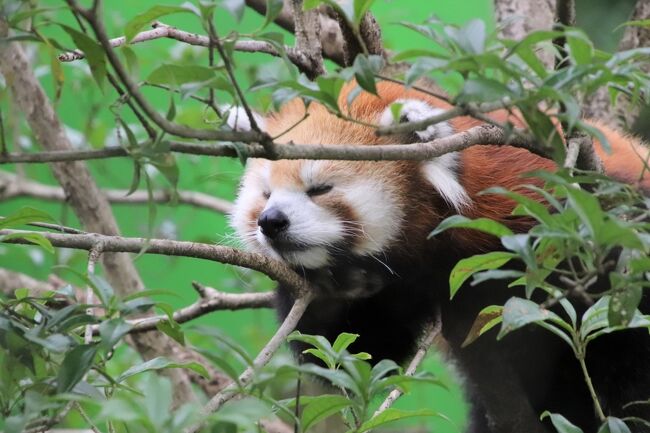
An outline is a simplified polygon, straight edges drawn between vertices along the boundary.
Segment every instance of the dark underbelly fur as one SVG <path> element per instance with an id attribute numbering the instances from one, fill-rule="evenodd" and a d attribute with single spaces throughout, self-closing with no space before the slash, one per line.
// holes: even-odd
<path id="1" fill-rule="evenodd" d="M 392 274 L 374 260 L 343 263 L 328 271 L 308 271 L 306 277 L 325 294 L 313 301 L 297 327 L 300 332 L 321 335 L 332 341 L 342 332 L 359 333 L 360 337 L 349 350 L 372 353 L 374 362 L 387 358 L 403 363 L 413 354 L 425 323 L 432 318 L 437 304 L 441 310 L 443 335 L 451 347 L 453 356 L 465 377 L 466 393 L 472 404 L 468 433 L 530 433 L 555 431 L 548 420 L 540 423 L 539 416 L 545 410 L 561 414 L 588 433 L 596 432 L 598 425 L 593 406 L 578 363 L 569 347 L 558 338 L 538 326 L 530 325 L 497 341 L 495 329 L 465 348 L 460 347 L 479 311 L 487 305 L 503 305 L 509 297 L 524 295 L 498 281 L 461 288 L 452 302 L 448 298 L 448 273 L 454 261 L 445 264 L 438 263 L 436 268 L 413 275 L 413 271 L 398 272 L 400 277 Z M 606 415 L 621 417 L 634 416 L 650 420 L 650 406 L 639 405 L 623 410 L 627 402 L 650 399 L 650 335 L 646 329 L 620 331 L 590 342 L 587 352 L 587 366 Z M 278 312 L 281 319 L 285 317 L 292 303 L 291 295 L 282 287 L 278 287 Z M 650 295 L 645 293 L 640 309 L 644 314 L 650 313 Z M 633 433 L 649 433 L 650 429 L 638 423 L 629 423 Z M 291 347 L 297 355 L 305 348 L 294 342 Z M 345 292 L 354 292 L 361 298 L 345 299 Z"/>

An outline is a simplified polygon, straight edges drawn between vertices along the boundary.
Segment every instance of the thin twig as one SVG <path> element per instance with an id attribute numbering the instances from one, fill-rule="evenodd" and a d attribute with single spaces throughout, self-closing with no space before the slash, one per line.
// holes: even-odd
<path id="1" fill-rule="evenodd" d="M 436 115 L 423 119 L 423 120 L 397 124 L 383 127 L 377 129 L 375 133 L 379 136 L 408 133 L 425 130 L 428 126 L 443 122 L 458 117 L 471 114 L 488 113 L 503 108 L 507 105 L 503 102 L 499 101 L 497 102 L 482 104 L 478 106 L 468 105 L 461 105 L 453 107 Z"/>
<path id="2" fill-rule="evenodd" d="M 42 236 L 49 240 L 53 246 L 85 250 L 89 251 L 100 241 L 103 245 L 103 253 L 114 252 L 145 253 L 172 256 L 192 257 L 249 268 L 263 273 L 297 292 L 304 290 L 306 282 L 283 262 L 273 259 L 261 254 L 246 252 L 224 246 L 193 242 L 158 239 L 151 239 L 101 235 L 96 233 L 80 234 L 65 234 L 5 229 L 0 231 L 0 236 L 9 234 L 13 235 L 23 233 L 32 235 L 37 234 Z M 20 238 L 12 238 L 2 242 L 17 244 L 31 244 L 28 240 Z"/>
<path id="3" fill-rule="evenodd" d="M 245 293 L 237 294 L 222 292 L 212 288 L 204 288 L 209 290 L 209 295 L 202 297 L 194 303 L 186 307 L 180 309 L 174 312 L 172 317 L 175 322 L 179 323 L 184 323 L 212 312 L 216 311 L 267 308 L 273 308 L 275 301 L 275 292 L 249 293 Z M 132 327 L 129 332 L 142 332 L 156 329 L 158 324 L 169 320 L 168 316 L 164 314 L 163 315 L 151 316 L 144 318 L 127 321 Z M 99 330 L 99 325 L 92 325 L 91 329 L 93 334 L 97 334 Z"/>
<path id="4" fill-rule="evenodd" d="M 417 351 L 406 370 L 404 374 L 408 376 L 414 375 L 416 370 L 423 360 L 428 350 L 433 344 L 436 337 L 440 335 L 442 325 L 440 309 L 437 308 L 434 322 L 429 323 L 425 329 L 424 334 Z M 389 394 L 374 414 L 373 417 L 379 415 L 391 406 L 403 393 L 400 389 L 396 388 Z"/>
<path id="5" fill-rule="evenodd" d="M 254 360 L 252 365 L 247 368 L 239 377 L 236 383 L 230 385 L 212 397 L 203 408 L 203 414 L 208 415 L 214 413 L 224 404 L 236 396 L 239 392 L 241 388 L 249 384 L 257 371 L 269 362 L 272 357 L 289 334 L 294 330 L 313 298 L 313 292 L 305 291 L 297 298 L 288 314 L 274 335 L 262 349 Z M 203 422 L 200 422 L 187 429 L 184 433 L 195 433 L 203 427 Z"/>

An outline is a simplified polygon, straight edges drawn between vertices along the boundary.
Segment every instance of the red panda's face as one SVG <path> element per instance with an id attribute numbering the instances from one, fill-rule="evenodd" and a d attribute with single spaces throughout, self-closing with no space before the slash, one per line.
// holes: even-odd
<path id="1" fill-rule="evenodd" d="M 232 221 L 242 239 L 253 249 L 287 261 L 292 265 L 313 269 L 328 265 L 336 254 L 352 254 L 360 256 L 379 254 L 396 236 L 402 224 L 404 216 L 399 187 L 388 176 L 390 162 L 380 164 L 324 161 L 277 161 L 254 160 L 250 162 L 235 208 Z"/>
<path id="2" fill-rule="evenodd" d="M 448 155 L 435 160 L 423 162 L 361 162 L 316 160 L 272 161 L 257 159 L 249 160 L 232 216 L 231 221 L 239 236 L 250 249 L 284 260 L 293 266 L 314 269 L 328 266 L 338 256 L 374 256 L 381 260 L 381 254 L 402 236 L 413 206 L 408 200 L 414 182 L 421 180 L 433 195 L 437 189 L 444 200 L 456 207 L 463 206 L 468 199 L 456 176 L 457 155 Z M 405 137 L 377 138 L 372 128 L 353 122 L 342 120 L 330 114 L 321 106 L 314 104 L 309 108 L 309 118 L 294 126 L 304 115 L 304 106 L 299 102 L 291 102 L 281 112 L 264 120 L 265 127 L 272 137 L 290 129 L 277 141 L 287 143 L 326 144 L 356 144 L 371 145 L 405 141 Z M 423 99 L 403 99 L 404 89 L 387 99 L 368 95 L 360 96 L 350 109 L 350 115 L 367 123 L 387 125 L 394 122 L 390 106 L 392 102 L 398 101 L 403 104 L 401 115 L 409 121 L 417 120 L 437 114 L 442 109 Z M 428 140 L 453 133 L 452 127 L 445 122 L 418 133 L 412 141 L 419 139 Z"/>

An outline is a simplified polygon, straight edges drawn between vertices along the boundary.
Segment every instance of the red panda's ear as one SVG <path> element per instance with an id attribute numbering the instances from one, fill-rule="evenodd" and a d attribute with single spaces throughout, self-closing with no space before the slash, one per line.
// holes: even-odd
<path id="1" fill-rule="evenodd" d="M 427 180 L 438 192 L 442 197 L 456 212 L 461 213 L 471 206 L 471 200 L 464 188 L 459 178 L 461 159 L 456 151 L 421 163 L 422 173 Z M 380 126 L 386 126 L 397 123 L 403 123 L 423 120 L 440 114 L 444 109 L 432 106 L 425 101 L 417 99 L 398 99 L 393 104 L 401 104 L 399 111 L 399 118 L 395 120 L 394 111 L 390 106 L 382 112 L 379 121 Z M 454 134 L 455 130 L 449 122 L 444 121 L 429 126 L 423 130 L 415 132 L 412 136 L 414 142 L 427 142 Z"/>
<path id="2" fill-rule="evenodd" d="M 251 122 L 244 108 L 239 106 L 234 106 L 230 107 L 221 107 L 227 117 L 226 122 L 230 128 L 236 131 L 251 131 Z M 251 112 L 256 124 L 263 130 L 265 130 L 265 119 L 259 114 L 255 112 Z"/>
<path id="3" fill-rule="evenodd" d="M 446 110 L 430 105 L 425 101 L 417 99 L 398 99 L 381 113 L 379 120 L 379 126 L 388 126 L 394 124 L 411 122 L 423 120 L 439 114 Z M 429 126 L 425 129 L 414 133 L 413 137 L 415 141 L 425 142 L 451 135 L 455 133 L 453 126 L 448 121 L 444 121 Z M 396 117 L 393 105 L 398 105 L 399 110 Z"/>

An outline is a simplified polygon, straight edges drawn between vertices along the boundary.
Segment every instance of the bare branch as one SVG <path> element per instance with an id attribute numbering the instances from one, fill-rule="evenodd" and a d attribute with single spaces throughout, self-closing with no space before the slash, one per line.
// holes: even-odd
<path id="1" fill-rule="evenodd" d="M 178 323 L 184 323 L 212 312 L 223 310 L 234 310 L 264 308 L 273 308 L 275 300 L 275 292 L 249 293 L 236 294 L 223 292 L 210 288 L 206 288 L 210 290 L 210 295 L 201 298 L 194 303 L 188 306 L 175 311 L 172 319 Z M 168 315 L 159 315 L 128 321 L 132 326 L 131 332 L 141 332 L 155 329 L 159 323 L 169 320 Z M 93 331 L 96 335 L 99 330 L 98 325 L 93 325 Z"/>
<path id="2" fill-rule="evenodd" d="M 495 125 L 479 125 L 453 135 L 424 143 L 397 144 L 368 146 L 356 145 L 275 144 L 275 155 L 270 156 L 260 145 L 250 144 L 246 146 L 246 154 L 252 158 L 284 159 L 373 160 L 413 160 L 417 161 L 430 159 L 452 152 L 460 151 L 475 145 L 506 145 L 523 148 L 544 157 L 549 158 L 533 139 L 528 137 L 524 131 L 517 130 L 512 136 L 507 135 L 501 128 Z M 45 152 L 30 154 L 10 154 L 4 158 L 0 155 L 0 163 L 36 163 L 96 159 L 128 156 L 125 149 L 108 149 L 73 151 Z M 170 142 L 170 151 L 187 154 L 217 156 L 238 156 L 230 144 L 201 145 L 188 143 Z"/>
<path id="3" fill-rule="evenodd" d="M 97 233 L 79 234 L 66 234 L 17 230 L 0 230 L 0 236 L 15 233 L 37 233 L 49 240 L 53 246 L 85 250 L 90 251 L 96 243 L 102 242 L 104 253 L 117 252 L 142 253 L 173 256 L 192 257 L 249 268 L 261 272 L 292 289 L 297 293 L 306 290 L 307 284 L 304 280 L 283 262 L 273 259 L 261 254 L 245 252 L 229 247 L 211 244 L 160 239 L 151 239 L 101 235 Z M 19 238 L 2 241 L 7 243 L 22 244 L 30 244 L 30 242 Z"/>
<path id="4" fill-rule="evenodd" d="M 18 197 L 33 197 L 45 200 L 63 202 L 67 200 L 64 190 L 59 187 L 51 186 L 25 179 L 8 172 L 0 172 L 0 200 Z M 229 213 L 233 207 L 231 202 L 199 192 L 179 190 L 176 197 L 179 204 L 184 204 L 207 209 L 222 213 Z M 146 204 L 149 199 L 147 191 L 138 190 L 129 195 L 127 190 L 102 190 L 102 192 L 110 202 L 121 204 Z M 172 198 L 172 191 L 154 191 L 152 198 L 155 203 L 169 203 Z"/>
<path id="5" fill-rule="evenodd" d="M 273 336 L 259 353 L 251 365 L 240 375 L 236 384 L 231 384 L 223 390 L 212 397 L 203 408 L 204 415 L 208 415 L 217 411 L 222 405 L 230 400 L 240 392 L 241 387 L 244 387 L 250 383 L 256 371 L 268 363 L 277 350 L 287 337 L 295 328 L 313 298 L 313 292 L 304 292 L 304 294 L 296 299 L 291 309 L 281 325 Z M 195 433 L 203 427 L 203 422 L 194 425 L 187 429 L 184 433 Z"/>
<path id="6" fill-rule="evenodd" d="M 414 375 L 416 370 L 423 360 L 427 352 L 441 332 L 442 325 L 440 309 L 438 308 L 436 312 L 435 321 L 428 324 L 424 331 L 424 335 L 419 345 L 416 353 L 409 364 L 404 374 L 408 376 Z M 376 416 L 388 409 L 403 393 L 400 389 L 396 388 L 389 394 L 374 414 L 373 416 Z"/>
<path id="7" fill-rule="evenodd" d="M 135 44 L 163 38 L 173 39 L 189 45 L 207 47 L 211 46 L 209 37 L 181 30 L 175 27 L 164 24 L 160 22 L 154 22 L 152 25 L 153 29 L 138 33 L 128 44 Z M 257 53 L 262 53 L 278 57 L 282 54 L 271 44 L 265 41 L 245 40 L 237 40 L 234 45 L 234 50 L 242 52 Z M 284 51 L 291 62 L 304 72 L 311 72 L 311 67 L 306 55 L 302 52 L 286 45 Z M 69 62 L 79 60 L 85 58 L 85 54 L 80 49 L 60 54 L 57 58 L 63 62 Z M 112 47 L 118 47 L 126 44 L 126 38 L 122 36 L 116 38 L 110 39 L 109 42 Z M 213 47 L 217 45 L 212 44 Z"/>

